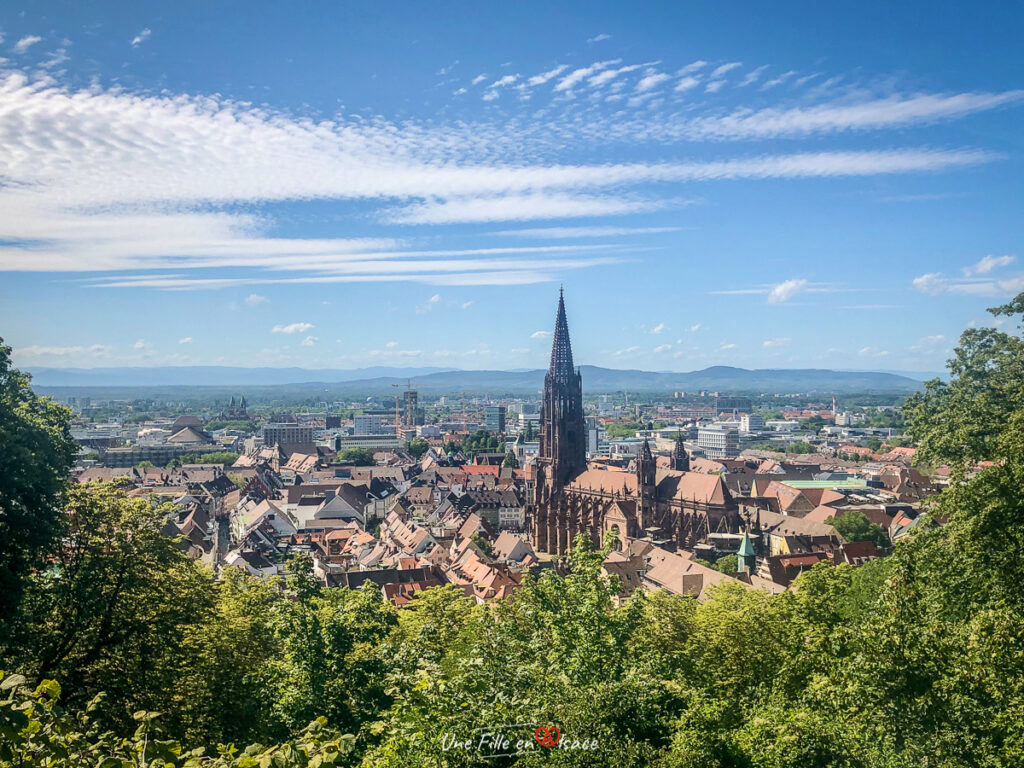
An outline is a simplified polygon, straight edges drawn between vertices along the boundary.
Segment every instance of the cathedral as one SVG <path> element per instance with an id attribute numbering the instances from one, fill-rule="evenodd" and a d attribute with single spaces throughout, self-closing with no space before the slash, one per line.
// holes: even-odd
<path id="1" fill-rule="evenodd" d="M 608 534 L 614 532 L 621 547 L 628 539 L 643 539 L 670 549 L 691 549 L 711 532 L 736 533 L 742 528 L 737 506 L 720 475 L 690 472 L 689 461 L 681 436 L 677 438 L 668 467 L 659 467 L 646 439 L 632 471 L 587 467 L 581 372 L 574 366 L 563 294 L 559 296 L 549 370 L 546 375 L 542 405 L 540 446 L 536 466 L 536 494 L 530 530 L 536 550 L 559 556 L 569 551 L 577 535 L 585 535 L 600 547 Z"/>

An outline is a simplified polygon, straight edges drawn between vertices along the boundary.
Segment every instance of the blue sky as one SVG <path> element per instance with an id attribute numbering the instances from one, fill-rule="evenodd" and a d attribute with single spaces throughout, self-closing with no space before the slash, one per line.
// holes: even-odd
<path id="1" fill-rule="evenodd" d="M 352 368 L 371 365 L 519 368 L 545 365 L 559 283 L 564 284 L 577 362 L 623 368 L 691 370 L 713 365 L 937 370 L 965 325 L 987 321 L 984 309 L 1024 290 L 1021 203 L 1024 11 L 1018 3 L 990 3 L 983 14 L 967 3 L 459 3 L 67 3 L 7 4 L 0 17 L 0 330 L 22 367 L 221 364 Z"/>

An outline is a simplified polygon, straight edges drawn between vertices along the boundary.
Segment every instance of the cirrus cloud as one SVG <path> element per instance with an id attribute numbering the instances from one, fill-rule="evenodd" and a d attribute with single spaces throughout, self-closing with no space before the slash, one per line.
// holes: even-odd
<path id="1" fill-rule="evenodd" d="M 313 324 L 302 322 L 290 323 L 292 324 L 283 325 L 279 324 L 274 326 L 271 330 L 272 333 L 292 334 L 303 333 L 315 327 Z"/>

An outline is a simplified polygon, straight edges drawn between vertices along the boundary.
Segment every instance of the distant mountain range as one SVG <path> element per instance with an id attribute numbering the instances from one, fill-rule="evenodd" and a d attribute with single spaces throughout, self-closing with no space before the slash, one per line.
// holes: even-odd
<path id="1" fill-rule="evenodd" d="M 393 385 L 403 385 L 410 379 L 413 389 L 436 394 L 459 392 L 523 394 L 538 392 L 543 388 L 544 370 L 513 371 L 375 367 L 352 370 L 195 366 L 191 367 L 66 369 L 50 368 L 28 369 L 37 388 L 56 388 L 139 387 L 143 388 L 214 387 L 260 388 L 289 386 L 303 390 L 327 387 L 330 391 L 340 393 L 393 394 Z M 723 366 L 716 366 L 693 372 L 656 372 L 581 366 L 584 388 L 588 392 L 661 392 L 707 390 L 760 393 L 909 393 L 921 389 L 921 379 L 893 372 L 841 371 L 818 369 L 747 369 Z"/>

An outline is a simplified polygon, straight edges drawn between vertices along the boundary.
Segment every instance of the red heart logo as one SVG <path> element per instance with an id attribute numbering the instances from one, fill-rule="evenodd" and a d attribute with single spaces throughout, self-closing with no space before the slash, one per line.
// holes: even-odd
<path id="1" fill-rule="evenodd" d="M 553 747 L 557 745 L 560 739 L 560 732 L 558 728 L 554 726 L 539 726 L 535 732 L 535 739 L 541 746 L 548 747 Z"/>

